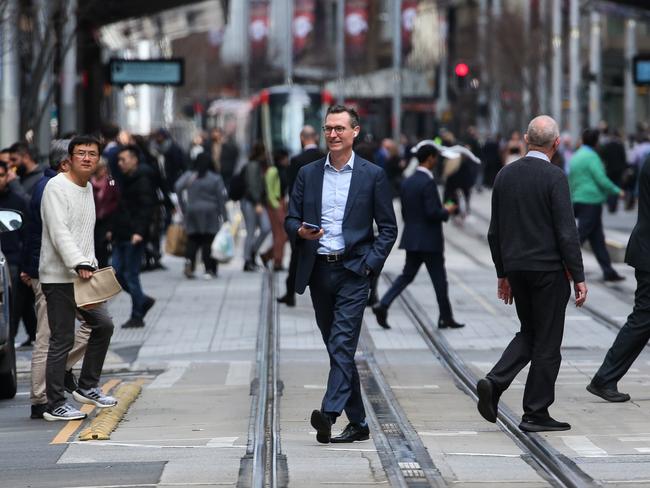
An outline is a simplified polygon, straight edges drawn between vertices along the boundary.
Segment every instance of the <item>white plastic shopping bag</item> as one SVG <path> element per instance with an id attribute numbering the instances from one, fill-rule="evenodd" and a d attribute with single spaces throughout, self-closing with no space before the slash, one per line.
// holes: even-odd
<path id="1" fill-rule="evenodd" d="M 222 263 L 228 263 L 234 256 L 234 241 L 229 223 L 225 223 L 221 227 L 219 231 L 215 236 L 211 245 L 211 257 Z"/>

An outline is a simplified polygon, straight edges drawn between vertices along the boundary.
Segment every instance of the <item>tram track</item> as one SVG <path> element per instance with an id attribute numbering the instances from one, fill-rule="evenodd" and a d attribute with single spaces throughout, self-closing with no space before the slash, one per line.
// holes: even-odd
<path id="1" fill-rule="evenodd" d="M 281 452 L 279 421 L 279 400 L 282 394 L 282 384 L 279 378 L 278 355 L 279 351 L 278 312 L 275 289 L 276 276 L 273 272 L 266 270 L 263 277 L 262 294 L 256 352 L 256 376 L 251 385 L 251 411 L 246 455 L 241 459 L 237 488 L 279 488 L 288 486 L 288 470 L 286 456 Z"/>
<path id="2" fill-rule="evenodd" d="M 497 422 L 501 430 L 505 432 L 524 453 L 523 459 L 531 465 L 543 479 L 553 486 L 576 488 L 594 487 L 600 485 L 576 465 L 574 461 L 560 453 L 549 444 L 541 435 L 534 433 L 524 433 L 518 427 L 519 421 L 516 415 L 506 406 L 501 403 Z M 398 298 L 408 316 L 429 348 L 445 367 L 456 381 L 458 387 L 475 401 L 479 401 L 475 386 L 478 379 L 440 333 L 436 330 L 420 305 L 406 289 Z M 384 278 L 389 286 L 394 281 L 393 275 L 384 273 Z"/>

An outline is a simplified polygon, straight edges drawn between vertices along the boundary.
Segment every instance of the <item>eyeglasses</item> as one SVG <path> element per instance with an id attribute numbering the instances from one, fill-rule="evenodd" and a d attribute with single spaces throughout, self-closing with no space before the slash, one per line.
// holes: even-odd
<path id="1" fill-rule="evenodd" d="M 86 156 L 92 159 L 99 157 L 99 153 L 92 151 L 76 151 L 78 152 L 73 152 L 73 156 L 77 157 L 83 160 Z"/>
<path id="2" fill-rule="evenodd" d="M 325 134 L 325 135 L 329 135 L 333 130 L 337 135 L 341 135 L 347 128 L 342 126 L 333 126 L 335 127 L 329 126 L 323 126 L 322 129 Z"/>

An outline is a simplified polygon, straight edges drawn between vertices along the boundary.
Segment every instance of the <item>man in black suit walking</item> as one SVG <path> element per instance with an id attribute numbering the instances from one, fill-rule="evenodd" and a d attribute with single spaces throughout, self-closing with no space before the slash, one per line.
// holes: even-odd
<path id="1" fill-rule="evenodd" d="M 642 166 L 639 177 L 639 205 L 637 222 L 631 234 L 626 251 L 625 262 L 634 268 L 637 285 L 633 310 L 606 355 L 603 363 L 587 387 L 589 392 L 611 402 L 624 402 L 630 400 L 630 394 L 618 392 L 617 383 L 625 374 L 647 344 L 650 337 L 650 156 Z"/>
<path id="2" fill-rule="evenodd" d="M 318 146 L 318 137 L 314 128 L 309 125 L 305 125 L 300 132 L 300 140 L 303 151 L 299 154 L 291 158 L 287 175 L 287 193 L 290 197 L 299 170 L 307 164 L 320 159 L 325 156 Z M 290 239 L 291 253 L 290 261 L 286 283 L 286 292 L 284 296 L 278 298 L 277 301 L 291 307 L 295 306 L 295 287 L 297 260 L 297 254 L 295 251 L 294 239 Z"/>
<path id="3" fill-rule="evenodd" d="M 405 226 L 399 247 L 406 250 L 406 261 L 402 274 L 397 278 L 378 304 L 373 307 L 379 325 L 388 330 L 387 315 L 388 309 L 393 300 L 413 281 L 422 263 L 426 266 L 434 287 L 439 308 L 438 328 L 457 328 L 465 326 L 453 320 L 452 311 L 448 296 L 448 285 L 444 262 L 444 242 L 442 223 L 447 221 L 450 214 L 458 207 L 451 202 L 442 206 L 432 171 L 437 162 L 438 150 L 432 145 L 422 145 L 416 153 L 419 164 L 414 174 L 402 182 L 401 190 L 401 209 Z"/>
<path id="4" fill-rule="evenodd" d="M 488 234 L 489 243 L 498 278 L 497 297 L 509 305 L 514 300 L 521 327 L 495 366 L 477 385 L 479 413 L 489 422 L 496 422 L 499 398 L 523 368 L 531 362 L 523 397 L 523 414 L 520 429 L 531 432 L 570 430 L 570 424 L 553 420 L 547 410 L 554 400 L 554 388 L 561 361 L 560 349 L 563 335 L 565 312 L 570 293 L 569 274 L 574 280 L 576 306 L 583 305 L 587 294 L 579 240 L 574 218 L 567 178 L 562 170 L 549 162 L 560 143 L 557 123 L 549 116 L 538 116 L 530 122 L 525 140 L 529 148 L 527 155 L 503 168 L 496 177 L 492 197 L 491 219 Z"/>
<path id="5" fill-rule="evenodd" d="M 300 168 L 292 193 L 285 225 L 288 234 L 295 242 L 295 250 L 298 254 L 296 278 L 296 291 L 302 294 L 308 284 L 317 322 L 330 359 L 330 368 L 326 391 L 320 409 L 312 411 L 311 424 L 316 430 L 318 443 L 349 442 L 369 439 L 369 434 L 360 389 L 360 380 L 354 360 L 371 278 L 380 272 L 397 236 L 397 229 L 388 180 L 382 169 L 355 155 L 352 149 L 354 139 L 359 133 L 359 119 L 355 110 L 336 104 L 328 109 L 323 129 L 329 151 L 327 157 Z M 331 426 L 344 410 L 350 422 L 339 437 L 331 438 Z M 378 226 L 378 236 L 373 234 L 373 221 Z"/>

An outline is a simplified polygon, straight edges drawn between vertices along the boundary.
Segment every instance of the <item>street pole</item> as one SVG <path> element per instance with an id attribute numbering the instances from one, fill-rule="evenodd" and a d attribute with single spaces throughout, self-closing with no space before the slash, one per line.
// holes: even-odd
<path id="1" fill-rule="evenodd" d="M 522 72 L 523 85 L 522 96 L 522 116 L 520 122 L 520 127 L 526 127 L 531 114 L 531 75 L 529 66 L 530 64 L 530 43 L 529 38 L 531 27 L 531 15 L 530 2 L 524 1 L 522 5 L 522 11 L 524 30 L 523 29 L 524 35 L 522 40 L 524 53 L 524 60 Z"/>
<path id="2" fill-rule="evenodd" d="M 540 60 L 538 70 L 538 86 L 537 90 L 538 94 L 539 112 L 544 114 L 548 113 L 548 78 L 546 49 L 542 49 L 543 59 Z M 548 11 L 548 1 L 538 2 L 538 20 L 540 36 L 540 45 L 547 47 L 548 45 L 548 33 L 547 29 Z"/>
<path id="3" fill-rule="evenodd" d="M 392 117 L 393 139 L 396 143 L 399 143 L 401 132 L 402 91 L 401 80 L 402 49 L 401 26 L 402 28 L 401 15 L 401 10 L 402 4 L 401 0 L 394 0 L 393 5 L 394 8 L 393 13 L 393 80 L 394 84 L 392 106 L 393 119 Z"/>
<path id="4" fill-rule="evenodd" d="M 344 90 L 345 62 L 345 28 L 344 24 L 345 16 L 345 0 L 338 0 L 337 4 L 336 19 L 336 54 L 337 90 L 337 103 L 343 104 L 345 99 Z"/>
<path id="5" fill-rule="evenodd" d="M 499 134 L 501 123 L 501 93 L 500 84 L 497 76 L 498 70 L 499 59 L 497 43 L 495 39 L 497 31 L 500 27 L 501 10 L 501 0 L 493 0 L 492 7 L 492 49 L 491 62 L 495 75 L 491 79 L 490 116 L 490 129 L 492 134 Z"/>
<path id="6" fill-rule="evenodd" d="M 1 60 L 0 69 L 0 128 L 0 147 L 6 147 L 20 139 L 19 131 L 20 123 L 20 108 L 19 104 L 20 94 L 20 84 L 19 79 L 20 71 L 18 57 L 17 27 L 18 9 L 18 0 L 7 0 L 0 28 L 0 56 Z"/>
<path id="7" fill-rule="evenodd" d="M 602 74 L 601 51 L 601 20 L 600 13 L 596 11 L 592 11 L 590 17 L 591 28 L 590 29 L 590 69 L 589 92 L 589 123 L 590 127 L 596 127 L 602 118 L 601 107 L 601 92 Z"/>
<path id="8" fill-rule="evenodd" d="M 73 132 L 77 130 L 76 103 L 76 90 L 77 74 L 76 70 L 77 56 L 76 28 L 77 26 L 77 0 L 69 0 L 65 14 L 66 21 L 63 36 L 63 44 L 69 43 L 69 47 L 64 54 L 64 59 L 62 76 L 61 99 L 60 134 L 64 134 Z"/>
<path id="9" fill-rule="evenodd" d="M 290 86 L 293 84 L 293 27 L 294 5 L 294 0 L 286 0 L 286 17 L 287 15 L 286 42 L 285 83 Z"/>
<path id="10" fill-rule="evenodd" d="M 562 47 L 562 21 L 561 0 L 553 0 L 552 21 L 552 89 L 551 112 L 552 116 L 560 127 L 562 127 Z"/>
<path id="11" fill-rule="evenodd" d="M 242 67 L 242 91 L 241 89 L 242 98 L 248 98 L 250 94 L 250 40 L 249 35 L 250 13 L 250 0 L 242 0 L 243 11 L 242 16 Z"/>
<path id="12" fill-rule="evenodd" d="M 627 19 L 625 26 L 625 61 L 624 84 L 624 112 L 625 135 L 628 138 L 634 135 L 636 131 L 636 92 L 633 80 L 633 57 L 637 54 L 636 37 L 636 21 L 633 19 Z"/>
<path id="13" fill-rule="evenodd" d="M 580 48 L 580 38 L 579 27 L 580 21 L 579 4 L 579 0 L 570 0 L 570 15 L 569 20 L 570 24 L 569 51 L 569 129 L 572 140 L 574 144 L 578 141 L 581 132 L 580 119 L 580 110 L 578 94 L 580 87 L 580 69 L 581 63 L 579 50 Z"/>
<path id="14" fill-rule="evenodd" d="M 489 87 L 489 72 L 487 59 L 489 55 L 487 36 L 487 27 L 488 19 L 487 0 L 479 0 L 478 36 L 478 45 L 476 48 L 479 54 L 480 72 L 480 76 L 478 100 L 479 112 L 477 120 L 477 128 L 481 138 L 486 138 L 488 129 L 486 117 L 486 113 L 488 100 L 487 87 Z"/>
<path id="15" fill-rule="evenodd" d="M 436 110 L 438 119 L 441 119 L 448 106 L 448 44 L 447 40 L 448 36 L 448 26 L 446 17 L 446 13 L 441 10 L 439 13 L 440 35 L 441 51 L 439 64 L 438 95 L 438 99 L 436 105 Z"/>
<path id="16" fill-rule="evenodd" d="M 39 151 L 39 157 L 43 158 L 47 157 L 52 136 L 50 122 L 51 115 L 52 101 L 47 102 L 47 94 L 53 81 L 53 55 L 52 58 L 42 61 L 47 64 L 44 69 L 44 74 L 39 88 L 38 99 L 38 108 L 44 107 L 40 120 L 36 120 L 35 123 L 38 127 L 34 141 Z M 38 22 L 41 22 L 41 32 L 45 33 L 48 29 L 47 23 L 50 17 L 51 6 L 47 0 L 39 0 L 36 6 L 38 11 L 42 13 L 39 17 Z M 39 41 L 34 40 L 36 49 L 44 49 L 44 46 L 38 44 Z M 43 39 L 45 43 L 50 42 L 54 42 L 53 35 L 48 39 Z"/>

